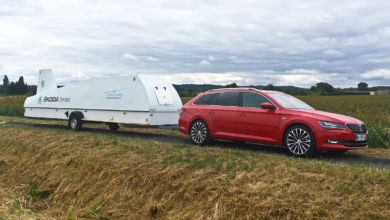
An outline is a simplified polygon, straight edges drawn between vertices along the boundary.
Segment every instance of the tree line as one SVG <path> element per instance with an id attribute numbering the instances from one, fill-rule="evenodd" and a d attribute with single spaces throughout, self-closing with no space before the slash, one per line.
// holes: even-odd
<path id="1" fill-rule="evenodd" d="M 357 88 L 349 88 L 345 89 L 335 88 L 328 83 L 324 82 L 320 82 L 313 86 L 309 89 L 301 88 L 293 86 L 275 86 L 271 84 L 264 86 L 244 86 L 246 87 L 250 87 L 258 89 L 269 90 L 276 90 L 288 93 L 294 95 L 338 95 L 361 94 L 366 94 L 368 90 L 368 84 L 364 82 L 360 82 L 357 86 Z M 0 93 L 3 95 L 16 95 L 35 94 L 36 86 L 28 86 L 24 81 L 23 76 L 20 76 L 18 81 L 14 82 L 10 82 L 6 74 L 3 79 L 3 84 L 0 88 Z M 187 97 L 191 97 L 203 92 L 213 89 L 228 88 L 236 88 L 240 86 L 234 82 L 223 86 L 224 85 L 198 84 L 192 84 L 174 85 L 175 89 L 176 89 L 180 96 Z"/>
<path id="2" fill-rule="evenodd" d="M 269 84 L 264 86 L 257 85 L 259 86 L 243 86 L 264 90 L 276 90 L 284 92 L 293 95 L 345 95 L 364 94 L 368 94 L 368 84 L 364 82 L 360 82 L 354 89 L 353 87 L 344 89 L 338 88 L 334 88 L 331 84 L 324 82 L 320 82 L 313 86 L 309 89 L 292 86 L 274 86 L 273 84 Z M 220 85 L 203 84 L 194 84 L 174 85 L 180 96 L 191 97 L 211 89 L 230 88 L 236 88 L 240 87 L 237 83 L 233 82 L 224 86 Z"/>
<path id="3" fill-rule="evenodd" d="M 24 82 L 24 80 L 23 76 L 20 76 L 18 81 L 14 82 L 10 82 L 6 74 L 3 79 L 3 84 L 0 90 L 0 93 L 4 95 L 22 95 L 27 94 L 30 90 L 29 86 Z"/>

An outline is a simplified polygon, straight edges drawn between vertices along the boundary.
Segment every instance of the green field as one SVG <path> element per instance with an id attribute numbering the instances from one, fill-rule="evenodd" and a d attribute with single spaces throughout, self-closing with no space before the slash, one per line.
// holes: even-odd
<path id="1" fill-rule="evenodd" d="M 0 115 L 7 116 L 23 116 L 24 110 L 23 105 L 26 98 L 25 96 L 2 96 L 4 97 L 0 97 Z"/>
<path id="2" fill-rule="evenodd" d="M 348 115 L 362 120 L 367 126 L 369 133 L 369 146 L 377 148 L 390 148 L 390 95 L 376 96 L 355 95 L 357 96 L 302 96 L 298 97 L 312 106 L 316 109 L 326 111 Z M 4 97 L 0 99 L 0 115 L 13 116 L 23 116 L 23 104 L 25 97 Z M 182 100 L 184 104 L 191 99 L 191 97 L 183 97 Z"/>

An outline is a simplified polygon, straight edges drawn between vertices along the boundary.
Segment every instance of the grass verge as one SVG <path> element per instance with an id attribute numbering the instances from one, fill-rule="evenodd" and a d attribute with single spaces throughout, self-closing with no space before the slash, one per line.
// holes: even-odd
<path id="1" fill-rule="evenodd" d="M 38 124 L 50 125 L 54 125 L 67 126 L 67 122 L 64 120 L 37 119 L 32 118 L 16 117 L 4 116 L 0 116 L 0 120 L 4 123 L 11 122 L 24 122 Z M 179 137 L 187 138 L 189 137 L 181 133 L 177 130 L 165 129 L 152 128 L 148 127 L 143 127 L 125 128 L 121 127 L 119 131 L 130 132 L 135 132 L 153 134 L 158 134 Z M 369 148 L 367 149 L 351 150 L 345 154 L 364 156 L 369 156 L 373 157 L 386 158 L 390 159 L 390 149 L 376 148 Z M 104 124 L 84 124 L 83 127 L 99 129 L 108 129 L 108 126 Z"/>

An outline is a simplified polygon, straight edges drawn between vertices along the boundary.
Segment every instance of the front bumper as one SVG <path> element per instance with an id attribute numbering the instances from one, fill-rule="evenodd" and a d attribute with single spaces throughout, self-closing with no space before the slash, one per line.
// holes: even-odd
<path id="1" fill-rule="evenodd" d="M 368 146 L 368 134 L 366 133 L 353 133 L 349 130 L 348 129 L 344 130 L 323 130 L 319 136 L 318 138 L 317 147 L 318 150 L 341 150 L 360 149 L 367 148 Z M 361 135 L 362 134 L 366 135 L 366 137 L 367 141 L 355 141 L 355 138 L 357 134 Z M 329 140 L 332 140 L 332 143 L 329 143 Z"/>

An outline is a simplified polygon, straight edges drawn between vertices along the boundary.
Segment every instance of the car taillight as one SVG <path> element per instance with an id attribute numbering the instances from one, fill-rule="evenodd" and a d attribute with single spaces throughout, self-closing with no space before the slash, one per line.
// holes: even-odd
<path id="1" fill-rule="evenodd" d="M 184 108 L 183 107 L 180 111 L 180 116 L 182 116 L 182 114 L 187 110 Z"/>

